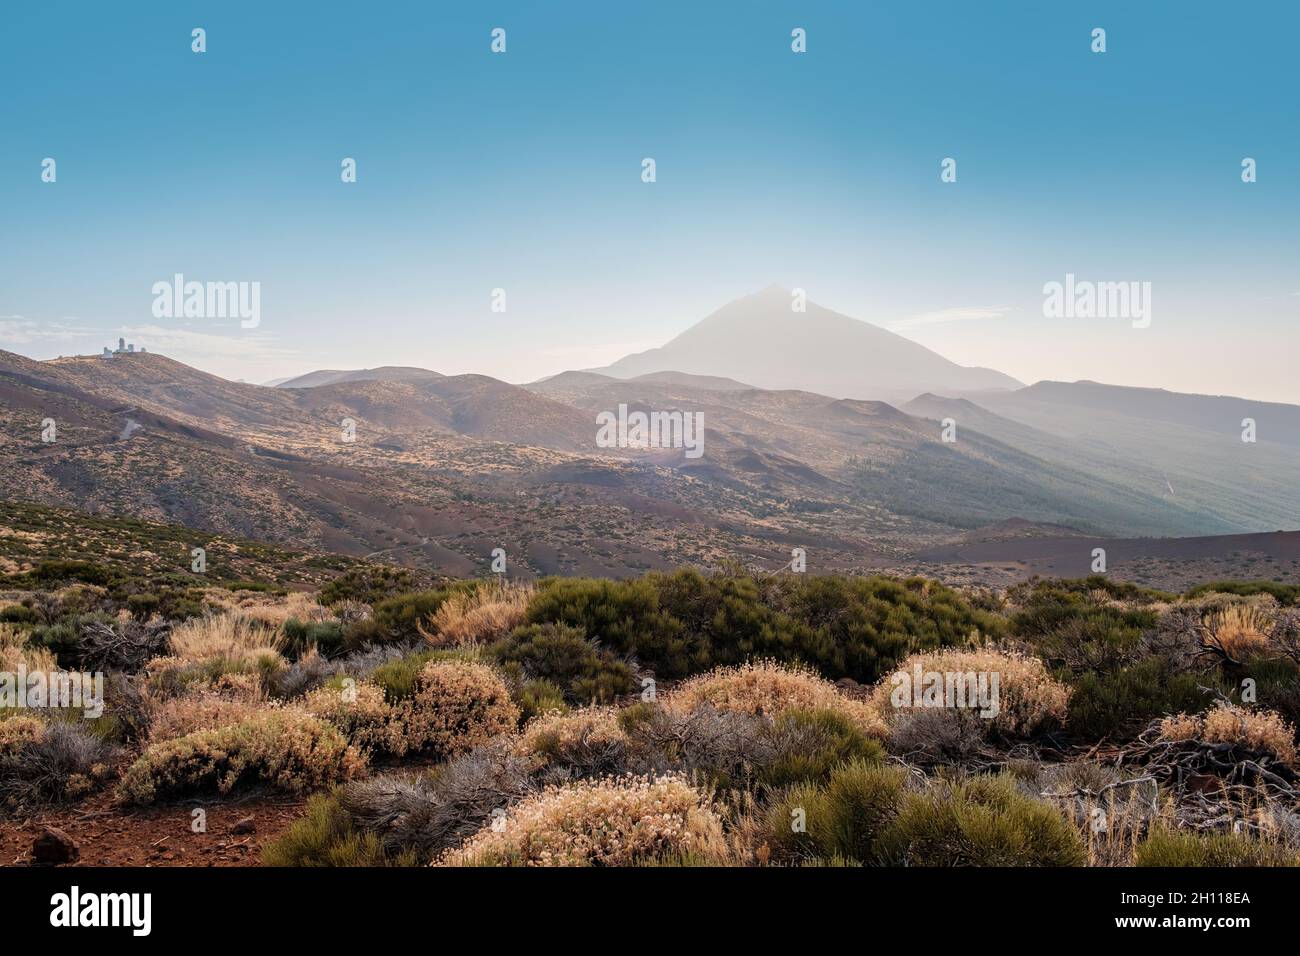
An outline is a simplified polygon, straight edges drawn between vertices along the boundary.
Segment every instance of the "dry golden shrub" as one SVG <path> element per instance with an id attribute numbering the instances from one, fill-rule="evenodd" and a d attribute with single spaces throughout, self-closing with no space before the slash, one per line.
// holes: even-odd
<path id="1" fill-rule="evenodd" d="M 1165 718 L 1160 723 L 1159 739 L 1173 741 L 1194 740 L 1210 743 L 1238 744 L 1248 749 L 1271 754 L 1282 762 L 1292 766 L 1297 766 L 1297 752 L 1294 728 L 1274 711 L 1252 711 L 1220 700 L 1210 709 L 1200 715 L 1191 716 L 1180 714 Z"/>
<path id="2" fill-rule="evenodd" d="M 120 795 L 129 802 L 141 804 L 190 793 L 230 794 L 237 786 L 259 783 L 296 793 L 345 781 L 359 774 L 365 767 L 364 757 L 348 744 L 336 728 L 296 708 L 265 709 L 247 720 L 150 745 L 122 777 Z"/>
<path id="3" fill-rule="evenodd" d="M 430 750 L 443 759 L 464 752 L 501 734 L 512 733 L 517 729 L 520 713 L 504 681 L 491 667 L 483 664 L 459 661 L 432 661 L 421 670 L 413 697 L 396 708 L 395 718 L 401 722 L 403 740 L 408 751 Z"/>
<path id="4" fill-rule="evenodd" d="M 964 675 L 969 689 L 971 675 L 986 675 L 987 685 L 991 690 L 991 675 L 996 674 L 998 684 L 995 716 L 988 718 L 988 728 L 1009 735 L 1030 735 L 1042 727 L 1064 721 L 1071 693 L 1068 686 L 1052 678 L 1042 661 L 1034 657 L 984 648 L 972 650 L 949 649 L 913 655 L 900 664 L 897 670 L 883 678 L 872 691 L 869 706 L 887 724 L 904 715 L 926 708 L 913 706 L 910 690 L 916 682 L 916 675 L 944 675 L 944 691 L 948 688 L 949 675 Z"/>
<path id="5" fill-rule="evenodd" d="M 0 719 L 0 756 L 11 755 L 23 749 L 27 744 L 38 742 L 44 737 L 45 723 L 38 718 L 22 715 Z"/>
<path id="6" fill-rule="evenodd" d="M 468 594 L 456 594 L 447 599 L 434 614 L 428 628 L 420 625 L 419 631 L 430 646 L 440 647 L 486 643 L 495 640 L 524 623 L 528 604 L 533 592 L 532 586 L 512 585 L 494 585 L 479 588 Z"/>
<path id="7" fill-rule="evenodd" d="M 400 754 L 406 752 L 407 744 L 404 728 L 393 707 L 386 701 L 383 689 L 372 682 L 361 681 L 351 685 L 340 687 L 328 684 L 311 691 L 303 702 L 304 709 L 338 728 L 351 743 L 366 754 Z"/>
<path id="8" fill-rule="evenodd" d="M 252 718 L 273 705 L 261 701 L 202 692 L 190 696 L 178 697 L 162 701 L 153 708 L 149 726 L 149 739 L 152 744 L 178 738 L 198 731 L 225 726 Z"/>
<path id="9" fill-rule="evenodd" d="M 685 859 L 695 862 L 725 863 L 729 855 L 720 818 L 704 797 L 678 776 L 609 778 L 566 785 L 526 798 L 510 810 L 503 827 L 489 824 L 462 845 L 440 857 L 435 866 L 626 866 Z"/>
<path id="10" fill-rule="evenodd" d="M 704 704 L 721 711 L 776 718 L 790 709 L 811 710 L 826 709 L 839 713 L 857 725 L 868 735 L 883 738 L 887 732 L 884 722 L 864 701 L 854 700 L 844 695 L 831 683 L 808 669 L 795 665 L 783 665 L 766 659 L 743 665 L 716 669 L 686 680 L 665 697 L 664 705 L 671 713 L 686 714 Z"/>
<path id="11" fill-rule="evenodd" d="M 552 711 L 540 715 L 528 723 L 515 743 L 517 753 L 544 755 L 569 752 L 577 748 L 616 746 L 627 743 L 627 735 L 620 725 L 617 709 L 593 707 L 568 712 Z"/>

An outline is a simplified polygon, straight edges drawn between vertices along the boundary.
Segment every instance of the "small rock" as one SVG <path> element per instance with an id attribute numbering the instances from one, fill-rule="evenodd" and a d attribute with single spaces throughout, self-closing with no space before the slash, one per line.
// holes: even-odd
<path id="1" fill-rule="evenodd" d="M 229 831 L 231 834 L 238 835 L 250 834 L 256 831 L 255 818 L 252 816 L 247 816 L 237 821 L 230 827 Z"/>
<path id="2" fill-rule="evenodd" d="M 59 865 L 74 862 L 79 859 L 80 852 L 77 844 L 68 834 L 59 828 L 46 826 L 33 842 L 31 854 L 32 862 L 38 865 Z"/>

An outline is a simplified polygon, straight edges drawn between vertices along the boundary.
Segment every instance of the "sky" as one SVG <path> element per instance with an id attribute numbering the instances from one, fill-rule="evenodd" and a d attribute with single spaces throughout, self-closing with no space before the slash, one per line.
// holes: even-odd
<path id="1" fill-rule="evenodd" d="M 121 337 L 225 377 L 259 382 L 316 369 L 411 365 L 525 381 L 659 345 L 731 300 L 777 282 L 829 308 L 895 330 L 962 364 L 994 367 L 1023 381 L 1084 379 L 1300 403 L 1300 119 L 1292 47 L 1300 21 L 1296 4 L 1124 3 L 961 2 L 463 3 L 69 3 L 5 4 L 0 32 L 0 347 L 38 358 L 93 352 Z M 1046 317 L 1043 287 L 1070 274 L 1082 280 L 1151 282 L 1151 324 L 1141 329 L 1123 317 Z M 153 285 L 179 274 L 194 282 L 259 282 L 261 315 L 254 329 L 229 316 L 157 317 Z M 343 158 L 356 159 L 357 182 L 341 182 Z M 1257 182 L 1242 183 L 1242 158 L 1256 160 Z M 807 53 L 791 51 L 792 29 L 806 30 Z M 956 159 L 956 182 L 940 181 L 943 159 Z M 206 53 L 191 51 L 193 28 L 206 30 Z M 506 30 L 506 52 L 492 53 L 492 29 Z M 645 157 L 656 160 L 656 182 L 641 181 Z M 1091 51 L 1096 27 L 1106 29 L 1106 52 Z M 56 160 L 56 181 L 42 182 L 44 159 Z M 505 289 L 505 312 L 493 311 L 493 289 Z"/>

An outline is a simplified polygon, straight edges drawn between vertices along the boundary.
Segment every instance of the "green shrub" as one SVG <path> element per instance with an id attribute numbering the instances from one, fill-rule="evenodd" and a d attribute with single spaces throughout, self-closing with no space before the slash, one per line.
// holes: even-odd
<path id="1" fill-rule="evenodd" d="M 357 829 L 340 803 L 337 792 L 314 795 L 308 803 L 303 817 L 293 823 L 287 831 L 264 847 L 262 854 L 263 865 L 273 867 L 351 867 L 416 866 L 414 854 L 406 852 L 391 858 L 385 853 L 377 836 Z"/>
<path id="2" fill-rule="evenodd" d="M 1228 832 L 1211 834 L 1176 831 L 1163 827 L 1157 827 L 1152 830 L 1147 839 L 1136 848 L 1133 865 L 1144 867 L 1290 867 L 1300 865 L 1300 859 L 1295 852 L 1279 845 L 1265 842 L 1253 836 Z"/>
<path id="3" fill-rule="evenodd" d="M 1083 866 L 1087 855 L 1079 832 L 1055 807 L 1020 793 L 1011 777 L 978 777 L 967 780 L 941 783 L 926 791 L 908 793 L 873 847 L 876 863 L 892 866 Z"/>
<path id="4" fill-rule="evenodd" d="M 368 565 L 358 568 L 350 569 L 329 582 L 320 589 L 318 600 L 323 606 L 330 606 L 348 599 L 372 605 L 398 594 L 410 592 L 414 585 L 412 574 L 408 569 Z"/>
<path id="5" fill-rule="evenodd" d="M 1075 682 L 1067 719 L 1067 729 L 1084 740 L 1095 741 L 1105 738 L 1126 739 L 1141 731 L 1152 719 L 1182 712 L 1195 712 L 1204 708 L 1208 697 L 1197 685 L 1215 683 L 1210 677 L 1176 672 L 1160 658 L 1149 658 L 1109 674 L 1086 673 Z"/>
<path id="6" fill-rule="evenodd" d="M 420 673 L 428 662 L 442 655 L 432 651 L 420 651 L 382 664 L 369 674 L 370 679 L 384 690 L 386 700 L 393 704 L 409 699 L 414 695 Z"/>
<path id="7" fill-rule="evenodd" d="M 514 698 L 521 711 L 521 720 L 526 722 L 541 714 L 556 711 L 564 712 L 568 708 L 563 690 L 551 681 L 543 680 L 529 680 L 518 686 L 514 693 Z"/>
<path id="8" fill-rule="evenodd" d="M 758 657 L 807 663 L 832 680 L 847 676 L 862 682 L 874 682 L 910 652 L 966 643 L 974 635 L 998 637 L 1006 630 L 1000 617 L 975 608 L 954 590 L 921 579 L 861 578 L 798 575 L 763 579 L 739 573 L 705 575 L 689 568 L 672 574 L 649 574 L 635 581 L 556 579 L 544 581 L 527 609 L 530 624 L 559 623 L 576 628 L 623 655 L 633 656 L 661 679 L 682 678 L 714 667 L 744 663 Z"/>
<path id="9" fill-rule="evenodd" d="M 1072 586 L 1075 582 L 1040 583 L 1031 593 L 1027 603 L 1010 618 L 1012 634 L 1025 640 L 1039 657 L 1054 668 L 1062 668 L 1076 675 L 1091 671 L 1105 673 L 1117 670 L 1134 661 L 1140 653 L 1143 634 L 1158 625 L 1159 615 L 1155 608 L 1141 606 L 1125 607 L 1095 601 L 1092 590 L 1082 590 Z M 1106 593 L 1112 597 L 1124 587 L 1109 583 Z"/>
<path id="10" fill-rule="evenodd" d="M 343 649 L 344 627 L 339 621 L 305 622 L 292 618 L 285 621 L 283 628 L 286 652 L 292 657 L 297 658 L 314 646 L 322 656 L 329 657 L 335 655 Z"/>
<path id="11" fill-rule="evenodd" d="M 869 765 L 883 762 L 885 752 L 880 742 L 865 735 L 859 726 L 841 712 L 827 709 L 812 710 L 788 710 L 776 720 L 772 733 L 777 752 L 776 758 L 759 772 L 759 781 L 771 787 L 780 787 L 798 783 L 824 781 L 837 767 L 855 760 Z"/>
<path id="12" fill-rule="evenodd" d="M 343 643 L 347 650 L 355 650 L 368 645 L 376 645 L 413 642 L 420 639 L 419 628 L 432 617 L 452 594 L 473 592 L 479 585 L 476 581 L 462 581 L 443 588 L 394 595 L 383 599 L 374 605 L 374 612 L 371 617 L 355 622 L 345 629 Z"/>
<path id="13" fill-rule="evenodd" d="M 121 573 L 89 561 L 56 559 L 41 561 L 23 576 L 38 586 L 47 587 L 74 581 L 107 587 L 119 583 L 123 577 Z"/>
<path id="14" fill-rule="evenodd" d="M 707 666 L 707 660 L 698 660 L 681 623 L 659 608 L 658 590 L 650 580 L 644 578 L 630 581 L 579 579 L 548 579 L 543 581 L 528 607 L 527 620 L 533 624 L 561 624 L 577 630 L 623 655 L 633 655 L 663 677 L 680 677 Z"/>
<path id="15" fill-rule="evenodd" d="M 29 624 L 34 623 L 39 619 L 36 613 L 32 608 L 19 604 L 11 605 L 0 610 L 0 623 L 8 623 Z"/>
<path id="16" fill-rule="evenodd" d="M 774 859 L 781 861 L 818 858 L 842 858 L 860 863 L 874 861 L 876 844 L 897 811 L 906 791 L 906 774 L 902 769 L 857 759 L 833 771 L 825 784 L 804 783 L 791 788 L 770 806 L 766 819 L 765 835 Z"/>
<path id="17" fill-rule="evenodd" d="M 570 703 L 607 703 L 619 696 L 633 691 L 640 685 L 630 664 L 596 642 L 588 639 L 581 630 L 564 624 L 547 623 L 521 626 L 489 648 L 488 655 L 503 665 L 503 669 L 523 683 L 530 680 L 546 681 L 562 690 L 565 700 Z"/>

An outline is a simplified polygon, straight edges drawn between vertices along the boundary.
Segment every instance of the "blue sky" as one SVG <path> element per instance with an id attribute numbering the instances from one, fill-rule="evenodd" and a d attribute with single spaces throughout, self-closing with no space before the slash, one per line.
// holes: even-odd
<path id="1" fill-rule="evenodd" d="M 261 3 L 8 4 L 0 17 L 0 346 L 37 357 L 95 351 L 118 334 L 224 376 L 257 381 L 314 368 L 410 364 L 522 381 L 660 344 L 723 303 L 773 282 L 805 288 L 813 301 L 904 333 L 961 363 L 991 365 L 1022 379 L 1081 378 L 1300 402 L 1300 255 L 1300 128 L 1292 46 L 1300 18 L 1293 3 L 1252 4 L 1248 14 L 1212 3 L 889 3 L 429 3 L 272 5 Z M 1138 330 L 1122 319 L 1045 319 L 1041 286 L 1068 273 L 1100 281 L 1151 281 L 1152 326 Z M 228 319 L 154 319 L 150 286 L 179 272 L 194 280 L 261 282 L 261 325 L 253 330 Z M 491 28 L 507 29 L 507 54 L 489 52 Z M 341 158 L 357 159 L 358 183 L 340 183 Z M 807 29 L 808 53 L 790 52 L 791 28 Z M 958 182 L 939 182 L 942 158 L 958 160 Z M 209 52 L 191 53 L 190 30 L 205 27 Z M 1259 182 L 1241 183 L 1240 161 L 1257 159 Z M 1092 28 L 1107 29 L 1107 53 L 1090 52 Z M 41 183 L 42 158 L 57 159 L 58 182 Z M 491 290 L 506 288 L 508 312 L 490 312 Z M 656 158 L 658 182 L 640 181 L 645 156 Z"/>

